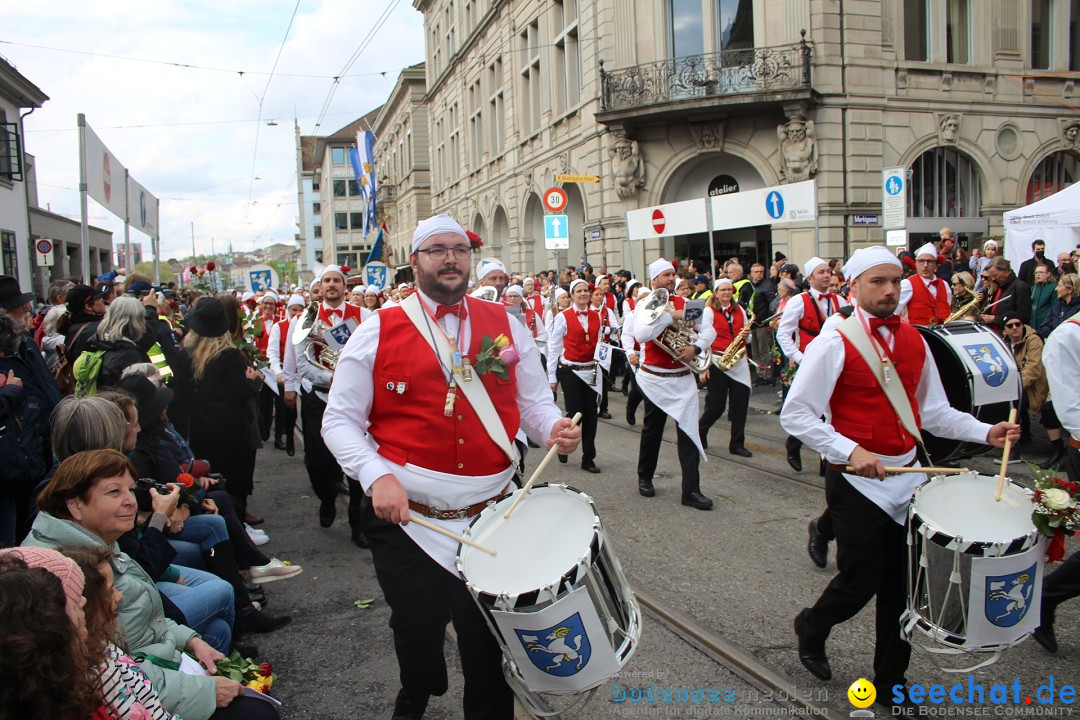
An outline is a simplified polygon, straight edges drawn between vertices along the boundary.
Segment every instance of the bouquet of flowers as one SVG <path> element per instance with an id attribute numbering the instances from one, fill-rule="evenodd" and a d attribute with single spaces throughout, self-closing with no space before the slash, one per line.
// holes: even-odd
<path id="1" fill-rule="evenodd" d="M 478 374 L 483 375 L 488 372 L 492 372 L 501 379 L 505 381 L 509 379 L 507 368 L 519 362 L 519 354 L 506 335 L 502 334 L 493 339 L 489 336 L 484 336 L 481 342 L 481 349 L 477 356 L 474 364 Z"/>
<path id="2" fill-rule="evenodd" d="M 238 651 L 233 650 L 229 657 L 216 662 L 217 675 L 226 677 L 263 693 L 267 693 L 276 679 L 271 662 L 257 665 L 251 659 L 241 657 Z"/>
<path id="3" fill-rule="evenodd" d="M 1041 534 L 1051 539 L 1047 552 L 1047 561 L 1052 562 L 1061 560 L 1064 556 L 1064 546 L 1065 538 L 1080 532 L 1080 511 L 1077 504 L 1077 493 L 1080 488 L 1076 483 L 1055 476 L 1053 471 L 1035 470 L 1035 487 L 1032 499 L 1033 504 L 1032 521 Z"/>

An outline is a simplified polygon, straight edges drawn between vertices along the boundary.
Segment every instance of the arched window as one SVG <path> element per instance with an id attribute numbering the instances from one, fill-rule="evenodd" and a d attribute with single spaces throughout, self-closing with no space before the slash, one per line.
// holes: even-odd
<path id="1" fill-rule="evenodd" d="M 924 153 L 914 161 L 909 172 L 908 195 L 908 216 L 916 218 L 933 217 L 979 217 L 981 204 L 980 179 L 977 168 L 968 158 L 952 148 L 936 147 Z"/>
<path id="2" fill-rule="evenodd" d="M 1058 151 L 1043 159 L 1035 168 L 1032 174 L 1027 187 L 1026 200 L 1028 204 L 1049 196 L 1071 185 L 1078 175 L 1078 167 L 1080 160 L 1073 154 L 1066 151 Z"/>

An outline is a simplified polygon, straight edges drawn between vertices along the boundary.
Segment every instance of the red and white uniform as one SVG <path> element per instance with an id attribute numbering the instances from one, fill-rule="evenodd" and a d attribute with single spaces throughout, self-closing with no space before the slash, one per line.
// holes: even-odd
<path id="1" fill-rule="evenodd" d="M 305 350 L 308 340 L 298 346 L 292 346 L 294 354 L 297 375 L 299 376 L 302 390 L 306 392 L 315 391 L 318 396 L 325 401 L 328 388 L 333 380 L 334 374 L 313 364 L 307 359 Z M 320 302 L 318 318 L 327 328 L 333 327 L 348 319 L 354 319 L 361 324 L 374 315 L 371 311 L 343 302 L 336 308 L 332 308 L 324 302 Z"/>
<path id="2" fill-rule="evenodd" d="M 279 375 L 283 377 L 283 383 L 285 391 L 298 391 L 298 384 L 293 373 L 285 373 L 285 362 L 289 341 L 291 324 L 290 320 L 281 320 L 272 326 L 269 335 L 266 351 L 269 366 L 268 370 L 275 380 Z"/>
<path id="3" fill-rule="evenodd" d="M 917 275 L 902 280 L 900 298 L 896 313 L 900 314 L 905 312 L 909 322 L 915 325 L 929 325 L 942 322 L 951 314 L 952 292 L 948 284 L 943 279 L 935 277 L 930 279 Z"/>
<path id="4" fill-rule="evenodd" d="M 783 311 L 777 331 L 777 341 L 785 356 L 797 363 L 801 363 L 804 350 L 814 338 L 818 337 L 826 319 L 842 307 L 848 306 L 848 302 L 842 297 L 832 293 L 822 293 L 812 288 L 807 291 L 789 299 Z"/>
<path id="5" fill-rule="evenodd" d="M 576 307 L 572 307 L 555 315 L 548 340 L 548 383 L 557 383 L 557 369 L 562 364 L 572 371 L 596 393 L 600 393 L 601 374 L 596 369 L 595 356 L 596 346 L 602 336 L 602 322 L 600 314 L 591 307 L 581 311 Z"/>
<path id="6" fill-rule="evenodd" d="M 712 324 L 716 335 L 711 347 L 715 356 L 724 353 L 729 347 L 748 322 L 748 317 L 743 307 L 736 302 L 732 302 L 728 307 L 717 310 L 710 305 L 706 307 L 703 319 L 703 324 Z M 751 381 L 748 363 L 745 360 L 736 364 L 726 374 L 733 379 L 750 388 Z M 743 338 L 741 345 L 748 346 L 747 340 Z M 720 371 L 714 367 L 711 372 Z"/>

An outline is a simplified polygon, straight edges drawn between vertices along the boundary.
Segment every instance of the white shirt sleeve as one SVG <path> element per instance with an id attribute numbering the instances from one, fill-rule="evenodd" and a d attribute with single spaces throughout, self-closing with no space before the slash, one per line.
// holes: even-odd
<path id="1" fill-rule="evenodd" d="M 622 330 L 623 347 L 628 357 L 637 355 L 639 351 L 639 346 L 634 336 L 634 314 L 631 312 L 624 316 L 624 322 Z"/>
<path id="2" fill-rule="evenodd" d="M 564 314 L 559 313 L 552 321 L 547 343 L 548 373 L 548 380 L 549 384 L 557 382 L 556 375 L 559 361 L 562 356 L 565 335 L 567 329 Z"/>
<path id="3" fill-rule="evenodd" d="M 274 378 L 284 375 L 283 370 L 283 359 L 281 356 L 281 331 L 278 323 L 274 323 L 269 334 L 267 349 L 267 354 L 269 369 Z"/>
<path id="4" fill-rule="evenodd" d="M 713 321 L 713 314 L 710 307 L 705 307 L 700 322 L 694 327 L 698 335 L 698 340 L 695 344 L 703 351 L 709 349 L 716 338 L 716 334 L 715 325 Z"/>
<path id="5" fill-rule="evenodd" d="M 1055 412 L 1064 427 L 1072 437 L 1080 440 L 1080 393 L 1076 388 L 1076 382 L 1080 374 L 1080 326 L 1070 321 L 1064 321 L 1048 337 L 1044 346 L 1042 358 L 1046 372 Z"/>
<path id="6" fill-rule="evenodd" d="M 285 354 L 282 364 L 283 373 L 285 376 L 285 387 L 286 391 L 299 392 L 302 388 L 302 382 L 297 372 L 296 363 L 296 347 L 291 340 L 292 332 L 298 320 L 294 317 L 290 321 L 288 328 L 288 332 L 289 338 L 286 343 Z"/>
<path id="7" fill-rule="evenodd" d="M 777 329 L 777 341 L 785 356 L 797 363 L 801 363 L 804 355 L 799 349 L 798 343 L 795 339 L 799 331 L 798 326 L 802 318 L 804 310 L 804 303 L 800 294 L 789 298 L 786 304 Z"/>
<path id="8" fill-rule="evenodd" d="M 906 315 L 906 308 L 913 295 L 911 284 L 915 277 L 910 277 L 902 280 L 900 286 L 900 298 L 895 313 L 899 315 Z"/>

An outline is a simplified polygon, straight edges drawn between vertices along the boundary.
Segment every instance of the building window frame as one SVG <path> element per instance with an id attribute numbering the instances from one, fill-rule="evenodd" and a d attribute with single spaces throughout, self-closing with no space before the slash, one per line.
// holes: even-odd
<path id="1" fill-rule="evenodd" d="M 19 278 L 18 266 L 17 247 L 17 234 L 13 231 L 0 229 L 0 265 L 2 265 L 4 274 Z"/>
<path id="2" fill-rule="evenodd" d="M 578 0 L 554 0 L 552 20 L 553 24 L 556 77 L 558 88 L 557 96 L 559 104 L 558 113 L 567 113 L 580 101 L 581 89 L 581 58 L 579 36 L 580 21 Z"/>
<path id="3" fill-rule="evenodd" d="M 971 158 L 952 147 L 937 146 L 928 150 L 915 159 L 910 167 L 907 197 L 907 213 L 910 218 L 935 217 L 980 217 L 982 203 L 981 190 L 981 176 L 977 166 Z"/>
<path id="4" fill-rule="evenodd" d="M 348 231 L 348 212 L 334 212 L 334 229 L 337 231 Z"/>
<path id="5" fill-rule="evenodd" d="M 910 62 L 929 62 L 931 58 L 933 36 L 931 18 L 931 0 L 904 0 L 902 7 L 904 34 L 904 59 Z"/>
<path id="6" fill-rule="evenodd" d="M 539 22 L 539 18 L 534 18 L 519 35 L 519 47 L 524 61 L 519 70 L 521 92 L 519 106 L 521 110 L 520 114 L 524 135 L 531 136 L 541 130 L 542 86 L 542 61 Z"/>
<path id="7" fill-rule="evenodd" d="M 1074 183 L 1080 176 L 1080 157 L 1070 152 L 1062 150 L 1051 153 L 1043 158 L 1034 168 L 1027 184 L 1026 197 L 1027 205 L 1050 196 Z"/>
<path id="8" fill-rule="evenodd" d="M 347 162 L 346 155 L 346 149 L 343 147 L 331 147 L 331 163 L 335 165 L 342 165 Z"/>
<path id="9" fill-rule="evenodd" d="M 945 5 L 945 25 L 946 63 L 967 65 L 972 63 L 972 47 L 973 43 L 972 22 L 972 16 L 973 8 L 971 0 L 950 0 Z"/>
<path id="10" fill-rule="evenodd" d="M 497 157 L 502 154 L 505 144 L 505 117 L 503 111 L 504 106 L 503 79 L 503 68 L 502 57 L 498 55 L 488 68 L 489 95 L 488 104 L 489 114 L 491 121 L 493 156 Z"/>

